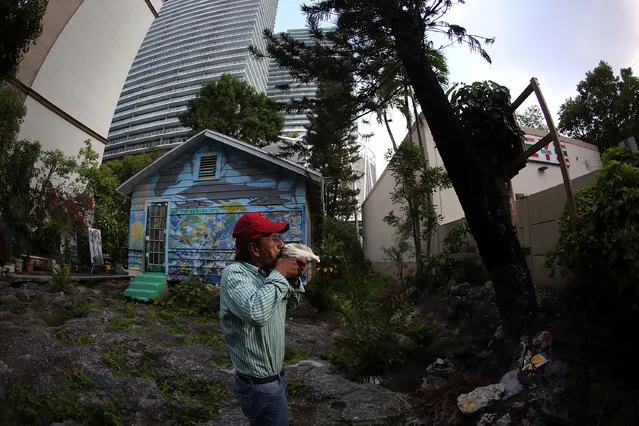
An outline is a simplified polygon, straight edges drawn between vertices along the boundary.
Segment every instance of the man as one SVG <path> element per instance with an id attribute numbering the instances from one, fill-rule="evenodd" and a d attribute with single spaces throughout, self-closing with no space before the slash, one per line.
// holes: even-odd
<path id="1" fill-rule="evenodd" d="M 288 425 L 288 414 L 286 398 L 287 384 L 282 372 L 285 347 L 285 322 L 287 305 L 297 305 L 304 290 L 300 278 L 306 271 L 305 259 L 280 258 L 280 252 L 284 244 L 279 234 L 288 231 L 289 224 L 284 222 L 273 222 L 260 213 L 247 213 L 237 220 L 233 233 L 236 243 L 236 261 L 225 268 L 222 274 L 220 290 L 220 319 L 224 339 L 230 350 L 231 357 L 236 373 L 233 389 L 243 411 L 253 425 Z"/>

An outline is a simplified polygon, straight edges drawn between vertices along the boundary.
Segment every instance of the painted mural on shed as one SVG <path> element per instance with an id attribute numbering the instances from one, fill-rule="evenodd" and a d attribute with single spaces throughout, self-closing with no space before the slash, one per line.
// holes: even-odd
<path id="1" fill-rule="evenodd" d="M 274 221 L 287 221 L 291 227 L 283 236 L 284 242 L 298 242 L 311 245 L 311 209 L 322 209 L 322 177 L 317 171 L 302 168 L 291 162 L 277 158 L 259 148 L 211 131 L 204 131 L 167 153 L 119 187 L 118 192 L 125 194 L 132 193 L 129 241 L 129 269 L 135 271 L 165 272 L 173 280 L 183 280 L 190 274 L 198 275 L 207 283 L 219 283 L 221 270 L 233 259 L 235 247 L 232 231 L 237 219 L 246 212 L 261 212 Z"/>

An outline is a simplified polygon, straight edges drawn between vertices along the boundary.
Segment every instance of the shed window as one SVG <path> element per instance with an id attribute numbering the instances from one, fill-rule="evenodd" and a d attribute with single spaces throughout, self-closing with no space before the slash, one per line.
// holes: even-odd
<path id="1" fill-rule="evenodd" d="M 203 155 L 200 159 L 200 165 L 199 170 L 198 179 L 208 179 L 215 178 L 216 176 L 218 157 L 217 155 Z"/>

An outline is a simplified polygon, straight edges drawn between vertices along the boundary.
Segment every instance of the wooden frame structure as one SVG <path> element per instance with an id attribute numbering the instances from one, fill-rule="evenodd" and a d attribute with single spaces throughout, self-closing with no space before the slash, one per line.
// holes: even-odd
<path id="1" fill-rule="evenodd" d="M 541 90 L 537 79 L 534 77 L 530 79 L 530 83 L 512 104 L 512 113 L 514 114 L 516 110 L 531 94 L 535 94 L 549 129 L 549 133 L 528 149 L 523 148 L 522 153 L 515 161 L 515 166 L 514 171 L 509 178 L 510 179 L 516 175 L 519 169 L 523 168 L 528 158 L 533 155 L 551 142 L 553 143 L 557 155 L 562 176 L 567 199 L 567 203 L 571 218 L 572 227 L 576 225 L 577 212 L 575 200 L 569 173 L 559 139 L 559 135 Z M 513 211 L 516 225 L 516 199 L 513 202 Z M 510 189 L 512 193 L 512 185 L 509 180 Z"/>

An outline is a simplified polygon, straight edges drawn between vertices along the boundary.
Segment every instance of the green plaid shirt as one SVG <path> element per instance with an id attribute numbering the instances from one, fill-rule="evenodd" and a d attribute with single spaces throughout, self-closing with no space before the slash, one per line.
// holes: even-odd
<path id="1" fill-rule="evenodd" d="M 247 376 L 259 378 L 277 374 L 282 370 L 285 348 L 285 324 L 287 305 L 293 308 L 298 304 L 304 291 L 303 284 L 297 290 L 291 286 L 282 274 L 274 270 L 267 274 L 253 265 L 243 262 L 235 262 L 223 269 L 220 288 L 220 320 L 225 343 L 229 346 L 232 361 L 237 373 Z"/>

